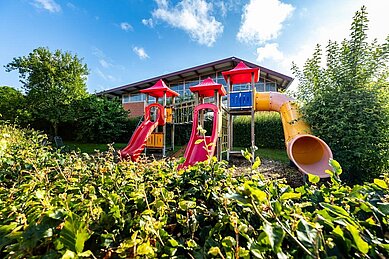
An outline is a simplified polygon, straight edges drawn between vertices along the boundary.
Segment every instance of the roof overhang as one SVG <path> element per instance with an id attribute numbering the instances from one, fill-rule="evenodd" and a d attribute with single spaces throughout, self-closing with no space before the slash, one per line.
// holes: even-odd
<path id="1" fill-rule="evenodd" d="M 141 90 L 151 87 L 161 79 L 168 84 L 172 82 L 187 80 L 194 80 L 200 76 L 200 75 L 205 76 L 218 72 L 226 71 L 234 68 L 239 62 L 243 61 L 249 68 L 259 68 L 260 72 L 260 77 L 268 79 L 276 82 L 278 88 L 287 89 L 293 80 L 293 78 L 280 73 L 258 65 L 236 57 L 231 57 L 204 64 L 175 72 L 133 83 L 124 85 L 97 93 L 98 96 L 105 95 L 116 96 L 120 96 L 124 94 L 138 93 Z"/>

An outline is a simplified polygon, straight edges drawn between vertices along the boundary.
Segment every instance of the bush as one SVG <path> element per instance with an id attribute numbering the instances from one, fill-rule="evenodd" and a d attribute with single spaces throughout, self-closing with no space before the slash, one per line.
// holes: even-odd
<path id="1" fill-rule="evenodd" d="M 298 98 L 304 103 L 303 112 L 307 120 L 311 125 L 315 134 L 324 140 L 332 149 L 335 158 L 340 161 L 346 171 L 345 178 L 352 182 L 361 182 L 372 179 L 381 173 L 389 170 L 389 87 L 388 80 L 389 71 L 387 65 L 389 61 L 389 35 L 384 44 L 378 44 L 376 40 L 371 43 L 367 43 L 367 15 L 366 10 L 363 6 L 356 14 L 353 21 L 349 40 L 345 39 L 341 44 L 330 41 L 326 49 L 326 66 L 321 66 L 322 55 L 320 45 L 316 49 L 312 59 L 308 59 L 301 71 L 294 65 L 294 72 L 299 80 L 299 87 Z"/>
<path id="2" fill-rule="evenodd" d="M 12 123 L 17 122 L 23 124 L 21 125 L 26 125 L 30 119 L 31 115 L 26 108 L 26 103 L 25 96 L 19 91 L 11 87 L 7 86 L 0 86 L 0 120 L 6 120 L 12 122 Z"/>
<path id="3" fill-rule="evenodd" d="M 344 177 L 350 182 L 359 182 L 368 181 L 389 169 L 389 110 L 384 108 L 383 104 L 389 99 L 384 99 L 377 91 L 368 88 L 344 91 L 335 89 L 333 91 L 324 93 L 316 98 L 315 101 L 305 106 L 305 112 L 307 120 L 311 123 L 313 131 L 325 141 L 332 149 L 334 157 L 340 161 L 347 172 Z"/>
<path id="4" fill-rule="evenodd" d="M 242 176 L 232 177 L 234 171 L 226 168 L 226 163 L 213 160 L 198 164 L 185 171 L 176 171 L 177 162 L 167 161 L 116 162 L 112 152 L 90 156 L 86 154 L 53 152 L 50 147 L 42 146 L 41 141 L 46 137 L 33 131 L 22 130 L 6 125 L 0 128 L 0 258 L 62 257 L 69 258 L 94 256 L 98 258 L 122 257 L 127 258 L 141 257 L 158 258 L 184 257 L 199 258 L 211 257 L 240 258 L 258 257 L 263 258 L 290 257 L 296 258 L 321 257 L 360 257 L 383 258 L 388 257 L 389 245 L 385 237 L 389 230 L 388 218 L 389 214 L 389 178 L 375 179 L 373 183 L 351 187 L 341 184 L 339 180 L 341 168 L 335 161 L 331 161 L 334 171 L 331 183 L 318 185 L 315 177 L 309 177 L 312 184 L 293 189 L 281 180 L 266 180 L 254 169 L 260 164 L 257 160 L 249 177 Z"/>
<path id="5" fill-rule="evenodd" d="M 255 145 L 262 148 L 285 149 L 284 134 L 281 119 L 279 113 L 275 112 L 257 112 L 255 115 Z M 234 141 L 233 145 L 236 147 L 247 147 L 251 146 L 251 116 L 241 116 L 234 118 Z"/>
<path id="6" fill-rule="evenodd" d="M 86 98 L 73 102 L 73 113 L 74 123 L 76 127 L 76 132 L 77 140 L 84 142 L 97 143 L 109 143 L 121 138 L 124 134 L 128 132 L 128 125 L 130 124 L 128 116 L 128 112 L 124 110 L 120 102 L 116 100 L 109 100 L 105 98 L 101 98 L 94 95 L 91 95 Z"/>

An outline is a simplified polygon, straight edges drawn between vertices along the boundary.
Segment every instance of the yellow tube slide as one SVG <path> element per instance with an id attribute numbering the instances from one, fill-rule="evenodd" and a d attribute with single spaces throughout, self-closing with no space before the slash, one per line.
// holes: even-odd
<path id="1" fill-rule="evenodd" d="M 312 135 L 310 128 L 302 119 L 302 116 L 297 105 L 292 98 L 277 92 L 259 92 L 255 94 L 254 107 L 255 111 L 276 111 L 280 113 L 284 131 L 285 141 L 288 156 L 292 162 L 293 161 L 300 171 L 306 174 L 308 173 L 316 175 L 323 179 L 330 176 L 324 171 L 327 169 L 331 169 L 329 165 L 329 159 L 333 158 L 331 150 L 325 142 L 319 138 Z"/>

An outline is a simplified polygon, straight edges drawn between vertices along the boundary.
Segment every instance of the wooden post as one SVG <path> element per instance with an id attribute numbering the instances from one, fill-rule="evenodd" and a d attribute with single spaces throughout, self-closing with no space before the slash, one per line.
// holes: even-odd
<path id="1" fill-rule="evenodd" d="M 166 122 L 165 125 L 163 127 L 163 143 L 162 156 L 165 157 L 166 155 Z M 164 114 L 165 121 L 167 117 L 166 110 L 166 103 L 167 105 L 166 99 L 167 95 L 166 97 L 166 92 L 164 92 L 163 100 Z"/>
<path id="2" fill-rule="evenodd" d="M 255 94 L 254 76 L 254 72 L 252 72 L 251 75 L 251 81 L 252 99 L 251 118 L 251 141 L 252 157 L 253 163 L 254 161 L 255 149 L 255 112 L 254 108 L 255 98 Z"/>
<path id="3" fill-rule="evenodd" d="M 174 151 L 174 140 L 175 134 L 174 136 L 175 128 L 175 120 L 174 122 L 175 116 L 175 98 L 173 95 L 172 100 L 172 117 L 171 134 L 171 143 L 172 151 Z"/>
<path id="4" fill-rule="evenodd" d="M 217 131 L 218 136 L 215 149 L 216 151 L 216 156 L 218 160 L 219 161 L 220 161 L 221 147 L 221 139 L 219 129 L 220 128 L 219 123 L 222 123 L 222 121 L 219 121 L 219 113 L 221 112 L 220 105 L 219 95 L 217 90 L 214 91 L 214 96 L 217 108 L 218 108 L 218 114 L 216 115 L 216 119 L 214 116 L 214 120 L 218 120 L 218 126 L 215 130 Z"/>
<path id="5" fill-rule="evenodd" d="M 228 110 L 227 123 L 227 161 L 231 160 L 230 159 L 230 153 L 232 146 L 231 140 L 232 136 L 231 124 L 232 118 L 230 111 L 230 98 L 231 88 L 230 77 L 228 74 L 227 81 L 227 112 Z"/>

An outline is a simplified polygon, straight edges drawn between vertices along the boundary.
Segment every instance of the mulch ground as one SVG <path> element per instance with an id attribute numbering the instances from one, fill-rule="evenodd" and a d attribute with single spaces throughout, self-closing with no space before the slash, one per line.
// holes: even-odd
<path id="1" fill-rule="evenodd" d="M 261 166 L 257 170 L 263 174 L 265 178 L 272 179 L 278 179 L 285 178 L 288 184 L 293 187 L 297 187 L 304 184 L 303 180 L 303 176 L 301 172 L 299 172 L 296 168 L 284 163 L 267 159 L 261 159 Z M 235 166 L 235 175 L 240 175 L 244 174 L 249 176 L 252 173 L 250 169 L 252 164 L 247 160 L 241 156 L 232 156 L 230 160 L 230 166 Z"/>
<path id="2" fill-rule="evenodd" d="M 285 178 L 288 184 L 292 187 L 296 187 L 300 186 L 304 184 L 303 178 L 303 174 L 297 170 L 298 169 L 287 164 L 277 161 L 266 159 L 261 159 L 261 166 L 257 170 L 263 174 L 265 178 L 270 179 L 280 179 Z M 248 176 L 252 173 L 250 169 L 252 164 L 241 155 L 232 155 L 230 159 L 229 165 L 235 167 L 235 175 L 241 175 L 243 174 Z M 148 154 L 150 159 L 162 159 L 162 154 L 159 152 L 152 154 Z M 170 157 L 179 157 L 183 155 L 185 149 L 181 149 Z"/>

